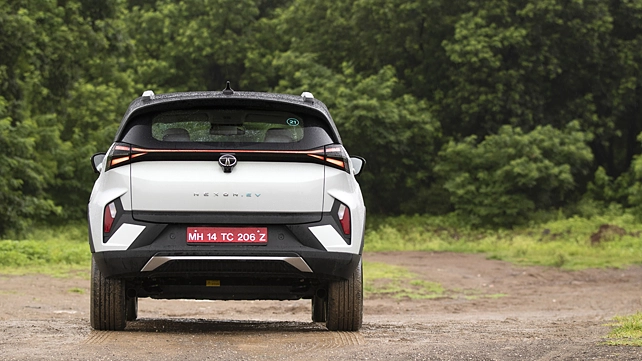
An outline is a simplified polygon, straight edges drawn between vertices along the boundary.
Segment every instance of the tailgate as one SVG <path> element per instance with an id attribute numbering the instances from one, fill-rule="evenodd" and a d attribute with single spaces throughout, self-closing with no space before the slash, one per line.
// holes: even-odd
<path id="1" fill-rule="evenodd" d="M 145 214 L 165 215 L 166 220 L 171 220 L 174 212 L 191 214 L 206 213 L 236 213 L 255 214 L 257 223 L 262 216 L 273 214 L 284 214 L 285 218 L 290 214 L 314 214 L 315 220 L 320 220 L 323 207 L 324 177 L 324 165 L 310 163 L 245 161 L 238 163 L 231 173 L 225 173 L 217 161 L 152 161 L 131 164 L 131 193 L 134 216 Z M 182 223 L 179 219 L 186 220 L 184 216 L 176 218 L 175 222 Z"/>

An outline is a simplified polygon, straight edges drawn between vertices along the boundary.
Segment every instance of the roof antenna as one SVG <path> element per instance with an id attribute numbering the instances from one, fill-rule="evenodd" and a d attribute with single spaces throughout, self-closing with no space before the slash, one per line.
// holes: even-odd
<path id="1" fill-rule="evenodd" d="M 225 95 L 231 95 L 235 92 L 231 89 L 230 85 L 230 81 L 228 81 L 227 80 L 226 85 L 225 89 L 221 92 Z"/>

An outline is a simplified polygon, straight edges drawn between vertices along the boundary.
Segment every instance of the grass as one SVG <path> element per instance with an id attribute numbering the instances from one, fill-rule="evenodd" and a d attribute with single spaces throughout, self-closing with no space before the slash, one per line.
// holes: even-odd
<path id="1" fill-rule="evenodd" d="M 495 230 L 471 229 L 454 216 L 428 216 L 370 217 L 365 239 L 365 252 L 394 251 L 445 251 L 471 253 L 485 253 L 488 258 L 502 260 L 525 265 L 542 265 L 574 270 L 586 268 L 622 267 L 642 263 L 642 224 L 629 214 L 587 217 L 576 217 L 545 222 L 520 228 Z M 59 276 L 85 272 L 89 268 L 91 259 L 87 239 L 86 224 L 81 223 L 56 227 L 41 227 L 33 229 L 26 240 L 0 240 L 0 274 L 12 274 L 41 273 Z M 430 287 L 430 285 L 412 285 L 403 280 L 407 278 L 390 278 L 389 286 L 409 289 Z"/>
<path id="2" fill-rule="evenodd" d="M 517 264 L 550 266 L 574 270 L 588 268 L 602 268 L 607 267 L 620 268 L 629 265 L 642 263 L 642 225 L 632 216 L 624 214 L 617 216 L 604 216 L 588 218 L 575 217 L 509 230 L 476 230 L 454 225 L 453 220 L 447 217 L 404 216 L 380 220 L 366 231 L 365 252 L 394 251 L 445 251 L 469 253 L 485 253 L 488 258 L 509 261 Z"/>
<path id="3" fill-rule="evenodd" d="M 0 274 L 16 275 L 33 274 L 45 274 L 57 277 L 76 277 L 89 278 L 88 272 L 91 262 L 91 256 L 87 239 L 86 226 L 79 224 L 48 228 L 40 228 L 34 229 L 26 240 L 0 240 Z"/>
<path id="4" fill-rule="evenodd" d="M 635 313 L 637 314 L 626 316 L 616 316 L 614 319 L 615 323 L 608 325 L 614 327 L 612 331 L 607 336 L 607 341 L 605 342 L 607 345 L 626 346 L 642 346 L 642 312 Z"/>
<path id="5" fill-rule="evenodd" d="M 445 297 L 445 290 L 440 284 L 420 279 L 416 274 L 409 272 L 406 268 L 377 262 L 363 262 L 364 271 L 364 291 L 366 295 L 371 294 L 381 294 L 391 296 L 395 298 L 426 299 Z"/>
<path id="6" fill-rule="evenodd" d="M 482 298 L 495 299 L 496 299 L 508 296 L 507 295 L 507 294 L 502 293 L 498 293 L 496 294 L 476 295 L 464 295 L 464 297 L 463 298 L 467 300 L 474 300 Z"/>

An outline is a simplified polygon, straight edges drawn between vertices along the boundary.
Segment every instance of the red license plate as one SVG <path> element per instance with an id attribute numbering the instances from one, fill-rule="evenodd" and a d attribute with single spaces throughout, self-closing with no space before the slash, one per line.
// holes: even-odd
<path id="1" fill-rule="evenodd" d="M 267 244 L 268 239 L 266 227 L 187 227 L 187 243 L 236 243 L 259 244 Z"/>

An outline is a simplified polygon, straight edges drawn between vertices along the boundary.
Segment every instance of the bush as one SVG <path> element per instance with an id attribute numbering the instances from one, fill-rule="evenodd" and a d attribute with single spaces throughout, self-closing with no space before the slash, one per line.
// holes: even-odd
<path id="1" fill-rule="evenodd" d="M 604 168 L 600 166 L 595 172 L 593 180 L 587 186 L 586 198 L 593 200 L 601 204 L 603 209 L 610 204 L 627 205 L 627 197 L 628 197 L 631 185 L 631 172 L 627 172 L 614 179 L 607 174 Z"/>
<path id="2" fill-rule="evenodd" d="M 642 155 L 637 155 L 634 160 L 631 166 L 631 171 L 633 175 L 634 181 L 633 185 L 630 189 L 629 194 L 629 203 L 632 207 L 635 215 L 640 219 L 642 219 Z M 642 132 L 638 136 L 638 140 L 642 143 Z"/>
<path id="3" fill-rule="evenodd" d="M 590 137 L 580 131 L 577 123 L 572 123 L 563 131 L 549 126 L 539 127 L 528 133 L 523 133 L 521 129 L 508 126 L 502 127 L 497 135 L 492 135 L 479 142 L 475 136 L 471 136 L 458 143 L 450 142 L 440 153 L 436 173 L 445 180 L 444 185 L 458 214 L 468 218 L 473 225 L 509 226 L 525 222 L 536 211 L 563 207 L 576 193 L 575 177 L 586 173 L 586 169 L 592 159 L 591 150 L 586 144 Z"/>

